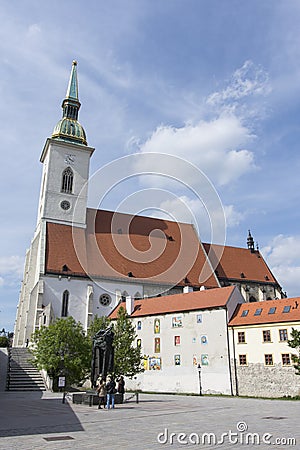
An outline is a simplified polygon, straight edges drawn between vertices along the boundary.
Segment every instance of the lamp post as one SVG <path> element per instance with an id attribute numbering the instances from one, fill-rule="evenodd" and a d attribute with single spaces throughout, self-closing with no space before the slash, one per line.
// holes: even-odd
<path id="1" fill-rule="evenodd" d="M 201 367 L 200 362 L 197 367 L 198 371 L 199 381 L 199 395 L 202 396 L 202 387 L 201 372 Z"/>

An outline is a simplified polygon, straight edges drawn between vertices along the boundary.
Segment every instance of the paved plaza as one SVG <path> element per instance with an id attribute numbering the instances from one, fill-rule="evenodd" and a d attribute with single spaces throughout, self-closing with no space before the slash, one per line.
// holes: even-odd
<path id="1" fill-rule="evenodd" d="M 96 406 L 73 404 L 70 399 L 62 404 L 62 394 L 46 393 L 30 393 L 0 392 L 1 411 L 0 422 L 0 450 L 16 449 L 20 450 L 45 449 L 138 449 L 181 448 L 220 448 L 225 449 L 262 448 L 300 448 L 300 401 L 265 400 L 224 397 L 140 394 L 140 400 L 138 404 L 133 399 L 118 406 L 113 410 L 98 410 Z M 130 394 L 126 394 L 124 398 L 128 398 Z"/>

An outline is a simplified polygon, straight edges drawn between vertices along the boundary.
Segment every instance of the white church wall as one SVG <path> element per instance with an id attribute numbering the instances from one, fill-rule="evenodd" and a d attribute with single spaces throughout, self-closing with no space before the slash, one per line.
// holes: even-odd
<path id="1" fill-rule="evenodd" d="M 36 313 L 36 297 L 34 287 L 38 284 L 39 278 L 39 263 L 38 265 L 40 248 L 40 233 L 38 233 L 32 241 L 30 248 L 27 252 L 26 255 L 23 278 L 17 314 L 14 332 L 14 337 L 13 346 L 21 346 L 25 345 L 26 341 L 34 330 Z"/>
<path id="2" fill-rule="evenodd" d="M 69 292 L 68 315 L 74 317 L 75 321 L 80 321 L 86 330 L 87 326 L 87 318 L 89 309 L 88 302 L 89 298 L 88 294 L 92 292 L 93 301 L 92 310 L 93 318 L 97 313 L 98 317 L 110 314 L 117 304 L 120 297 L 117 293 L 126 291 L 128 295 L 134 296 L 138 292 L 143 293 L 143 286 L 138 284 L 132 285 L 123 283 L 102 281 L 94 282 L 87 279 L 76 279 L 72 277 L 44 276 L 44 295 L 43 302 L 45 306 L 51 302 L 55 317 L 61 317 L 62 307 L 62 296 L 65 289 Z M 101 305 L 100 298 L 102 294 L 108 294 L 111 298 L 111 303 L 107 306 Z"/>

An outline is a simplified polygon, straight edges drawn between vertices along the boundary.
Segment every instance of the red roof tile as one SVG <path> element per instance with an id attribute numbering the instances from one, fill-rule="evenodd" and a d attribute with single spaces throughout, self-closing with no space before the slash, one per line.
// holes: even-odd
<path id="1" fill-rule="evenodd" d="M 226 306 L 236 286 L 230 286 L 228 287 L 200 291 L 196 291 L 188 293 L 177 294 L 166 296 L 136 300 L 134 300 L 134 310 L 130 317 L 138 317 L 171 313 L 176 313 L 195 310 L 200 310 L 212 308 L 217 308 Z M 112 312 L 109 316 L 112 319 L 116 319 L 118 310 L 122 306 L 126 308 L 125 302 L 121 302 Z"/>
<path id="2" fill-rule="evenodd" d="M 225 278 L 223 279 L 239 280 L 244 282 L 248 280 L 263 283 L 278 283 L 277 281 L 268 267 L 261 254 L 257 251 L 251 252 L 250 249 L 225 246 L 220 263 L 216 266 L 217 274 L 219 279 Z M 221 246 L 213 244 L 203 244 L 206 252 L 209 256 L 210 260 L 214 262 L 214 255 L 215 251 L 220 251 Z"/>
<path id="3" fill-rule="evenodd" d="M 127 278 L 129 273 L 136 279 L 140 279 L 155 283 L 165 283 L 169 285 L 177 285 L 190 284 L 194 286 L 218 287 L 218 283 L 207 262 L 207 257 L 191 224 L 178 223 L 160 219 L 111 212 L 107 211 L 87 209 L 87 229 L 75 228 L 65 225 L 47 222 L 46 262 L 46 273 L 63 273 L 62 267 L 66 265 L 70 273 L 83 276 L 89 275 L 98 277 Z"/>
<path id="4" fill-rule="evenodd" d="M 295 298 L 288 298 L 276 300 L 248 303 L 240 304 L 237 308 L 232 318 L 229 323 L 229 326 L 238 326 L 269 323 L 291 322 L 296 321 L 300 321 L 300 297 Z M 259 315 L 255 315 L 255 312 L 260 309 L 263 309 Z M 284 312 L 284 308 L 290 311 Z M 270 314 L 270 310 L 275 312 Z M 248 310 L 248 314 L 244 312 Z"/>

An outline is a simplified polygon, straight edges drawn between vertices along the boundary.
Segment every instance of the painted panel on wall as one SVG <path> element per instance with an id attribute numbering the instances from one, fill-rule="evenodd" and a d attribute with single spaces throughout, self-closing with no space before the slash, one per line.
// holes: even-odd
<path id="1" fill-rule="evenodd" d="M 206 335 L 202 335 L 200 338 L 201 345 L 202 344 L 207 344 L 208 342 L 207 336 Z"/>
<path id="2" fill-rule="evenodd" d="M 149 360 L 149 370 L 161 370 L 161 358 L 159 357 L 150 357 Z"/>
<path id="3" fill-rule="evenodd" d="M 206 366 L 209 364 L 208 355 L 209 354 L 201 354 L 201 365 Z"/>
<path id="4" fill-rule="evenodd" d="M 174 356 L 174 364 L 178 366 L 179 365 L 181 365 L 181 358 L 179 354 L 175 355 Z"/>
<path id="5" fill-rule="evenodd" d="M 158 337 L 159 338 L 155 338 L 154 347 L 154 353 L 160 353 L 160 338 Z"/>
<path id="6" fill-rule="evenodd" d="M 155 319 L 154 324 L 154 332 L 155 334 L 159 334 L 160 332 L 160 321 L 159 319 Z"/>
<path id="7" fill-rule="evenodd" d="M 177 315 L 179 316 L 173 316 L 172 319 L 172 327 L 175 328 L 181 327 L 183 326 L 182 323 L 182 316 L 180 315 L 181 316 Z"/>

